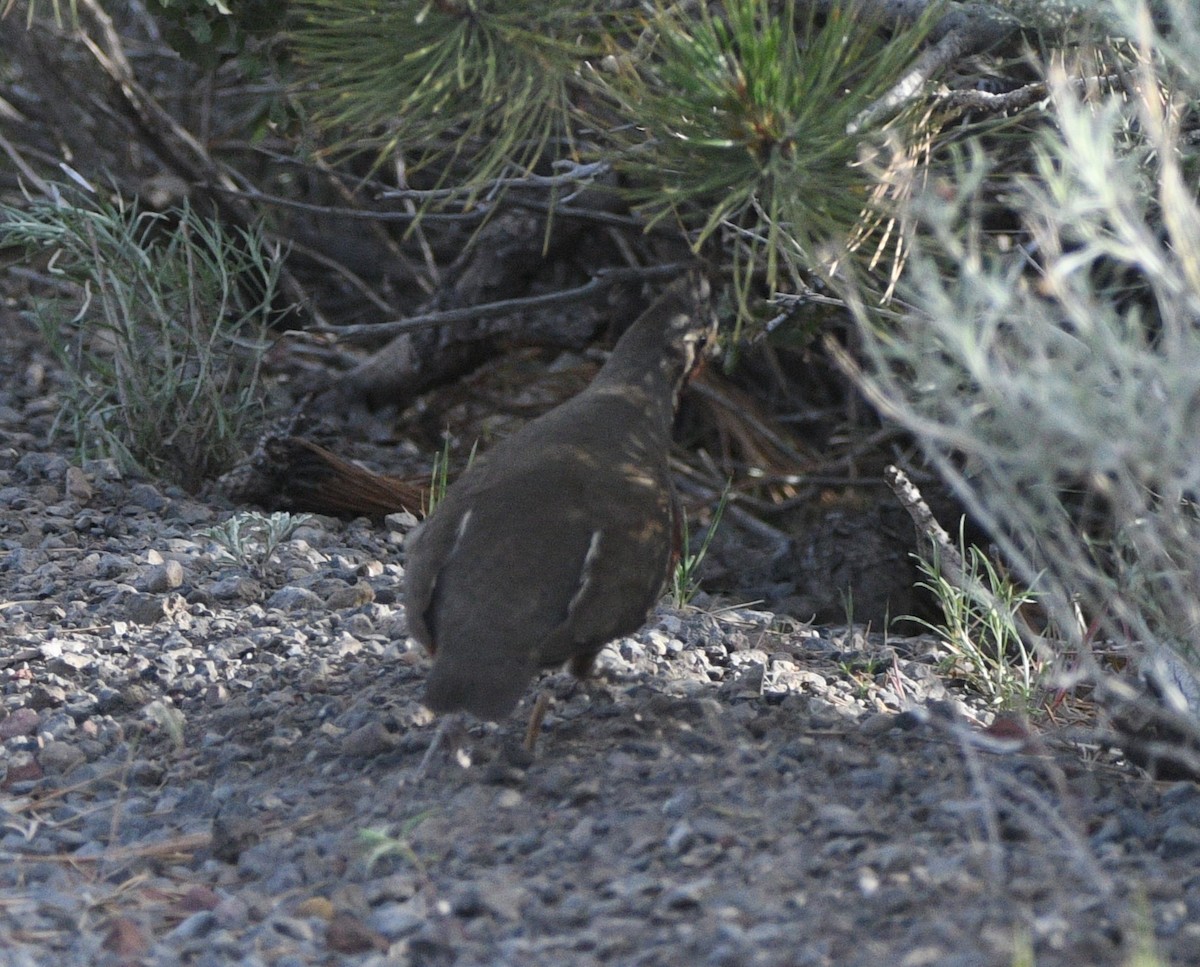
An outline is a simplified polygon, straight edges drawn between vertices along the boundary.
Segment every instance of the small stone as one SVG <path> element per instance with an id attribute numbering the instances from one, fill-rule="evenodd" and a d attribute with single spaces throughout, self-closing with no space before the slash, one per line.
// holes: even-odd
<path id="1" fill-rule="evenodd" d="M 66 775 L 77 766 L 86 761 L 86 756 L 78 747 L 71 743 L 56 741 L 49 744 L 38 753 L 38 760 L 43 770 L 46 775 Z"/>
<path id="2" fill-rule="evenodd" d="M 86 474 L 81 468 L 74 466 L 69 466 L 64 477 L 64 493 L 67 498 L 74 500 L 83 505 L 91 499 L 93 491 Z"/>
<path id="3" fill-rule="evenodd" d="M 224 808 L 215 815 L 212 822 L 212 837 L 211 844 L 214 856 L 226 863 L 237 863 L 243 852 L 258 843 L 260 835 L 260 825 L 256 817 L 245 813 L 245 807 L 240 804 L 233 804 L 228 808 Z"/>
<path id="4" fill-rule="evenodd" d="M 687 852 L 697 840 L 692 825 L 685 820 L 681 820 L 673 825 L 666 839 L 666 847 L 669 853 L 679 855 Z"/>
<path id="5" fill-rule="evenodd" d="M 270 596 L 266 603 L 266 607 L 289 612 L 323 609 L 324 603 L 320 597 L 310 590 L 294 586 L 285 586 Z"/>
<path id="6" fill-rule="evenodd" d="M 210 888 L 203 885 L 197 885 L 190 888 L 175 904 L 176 909 L 182 912 L 189 913 L 213 910 L 218 907 L 222 899 Z"/>
<path id="7" fill-rule="evenodd" d="M 29 708 L 22 707 L 15 710 L 6 718 L 0 721 L 0 741 L 20 736 L 32 735 L 36 732 L 39 721 L 39 716 L 37 712 Z"/>
<path id="8" fill-rule="evenodd" d="M 358 639 L 375 636 L 375 626 L 371 619 L 365 614 L 360 611 L 347 616 L 344 626 L 345 633 Z"/>
<path id="9" fill-rule="evenodd" d="M 486 913 L 488 908 L 479 889 L 472 884 L 462 889 L 451 901 L 451 910 L 455 915 L 465 919 L 471 919 Z"/>
<path id="10" fill-rule="evenodd" d="M 419 522 L 413 513 L 407 511 L 403 511 L 387 515 L 384 519 L 384 523 L 390 530 L 405 533 L 415 528 Z"/>
<path id="11" fill-rule="evenodd" d="M 871 834 L 874 830 L 870 822 L 858 811 L 838 803 L 826 803 L 818 806 L 816 812 L 817 817 L 829 837 L 857 837 Z"/>
<path id="12" fill-rule="evenodd" d="M 39 711 L 50 708 L 58 708 L 65 704 L 67 699 L 67 690 L 61 686 L 47 683 L 36 685 L 30 690 L 27 708 Z M 85 664 L 91 663 L 85 659 Z M 81 658 L 84 656 L 71 656 Z"/>
<path id="13" fill-rule="evenodd" d="M 928 945 L 915 948 L 909 952 L 900 963 L 900 967 L 930 967 L 947 961 L 950 951 L 935 945 Z"/>
<path id="14" fill-rule="evenodd" d="M 677 820 L 696 808 L 699 798 L 694 790 L 686 789 L 676 793 L 666 800 L 661 808 L 663 815 Z"/>
<path id="15" fill-rule="evenodd" d="M 44 774 L 40 765 L 31 753 L 20 753 L 9 757 L 7 768 L 0 783 L 0 789 L 11 789 L 16 785 L 23 782 L 30 782 L 43 778 Z"/>
<path id="16" fill-rule="evenodd" d="M 259 582 L 243 575 L 231 575 L 215 582 L 206 590 L 214 600 L 232 602 L 241 601 L 246 602 L 257 601 L 262 597 L 263 589 Z"/>
<path id="17" fill-rule="evenodd" d="M 298 917 L 313 918 L 331 922 L 335 914 L 332 902 L 324 897 L 317 896 L 306 899 L 298 905 L 295 912 Z"/>
<path id="18" fill-rule="evenodd" d="M 332 644 L 333 653 L 339 657 L 346 657 L 356 655 L 362 651 L 362 643 L 351 635 L 343 633 L 341 633 Z"/>
<path id="19" fill-rule="evenodd" d="M 859 729 L 864 735 L 871 736 L 881 735 L 898 726 L 896 715 L 888 713 L 876 713 L 866 716 L 859 724 Z"/>
<path id="20" fill-rule="evenodd" d="M 662 900 L 663 906 L 670 910 L 686 910 L 700 906 L 703 894 L 709 887 L 712 881 L 708 878 L 678 885 L 666 891 L 663 895 Z"/>
<path id="21" fill-rule="evenodd" d="M 270 920 L 269 925 L 277 933 L 292 940 L 304 943 L 311 942 L 314 938 L 312 926 L 302 919 L 287 916 L 277 915 Z"/>
<path id="22" fill-rule="evenodd" d="M 135 624 L 144 625 L 152 625 L 163 619 L 172 619 L 187 611 L 188 606 L 186 600 L 179 594 L 158 595 L 138 593 L 130 596 L 125 602 L 127 619 Z"/>
<path id="23" fill-rule="evenodd" d="M 183 920 L 171 931 L 169 936 L 176 941 L 188 940 L 206 937 L 218 927 L 220 922 L 216 912 L 208 910 L 202 910 L 187 917 Z"/>
<path id="24" fill-rule="evenodd" d="M 142 582 L 142 590 L 154 594 L 160 594 L 180 587 L 184 580 L 184 572 L 181 564 L 177 561 L 172 559 L 164 562 L 147 570 Z"/>
<path id="25" fill-rule="evenodd" d="M 1191 825 L 1180 823 L 1176 823 L 1167 828 L 1162 837 L 1163 850 L 1169 855 L 1178 856 L 1186 854 L 1193 854 L 1200 851 L 1200 830 Z"/>
<path id="26" fill-rule="evenodd" d="M 426 921 L 423 917 L 414 912 L 410 904 L 394 902 L 381 904 L 370 913 L 369 925 L 387 938 L 399 938 L 416 932 L 424 926 Z"/>
<path id="27" fill-rule="evenodd" d="M 95 659 L 87 654 L 73 653 L 67 653 L 47 663 L 47 667 L 53 672 L 60 675 L 72 676 L 83 670 L 95 667 L 96 663 Z"/>
<path id="28" fill-rule="evenodd" d="M 130 917 L 118 916 L 110 920 L 103 944 L 104 948 L 112 952 L 124 961 L 127 958 L 135 958 L 145 953 L 150 947 L 151 939 L 142 926 Z"/>
<path id="29" fill-rule="evenodd" d="M 95 479 L 109 481 L 116 481 L 122 479 L 121 471 L 116 458 L 98 458 L 84 461 L 83 470 Z"/>
<path id="30" fill-rule="evenodd" d="M 364 578 L 381 576 L 384 570 L 384 565 L 379 560 L 370 560 L 358 565 L 355 571 L 356 575 Z"/>
<path id="31" fill-rule="evenodd" d="M 336 589 L 326 598 L 325 604 L 331 610 L 342 610 L 361 606 L 374 600 L 376 594 L 370 584 L 361 581 L 353 585 Z"/>
<path id="32" fill-rule="evenodd" d="M 402 735 L 396 722 L 389 719 L 372 721 L 352 732 L 343 739 L 341 745 L 342 753 L 349 756 L 377 756 L 393 750 L 399 745 Z"/>
<path id="33" fill-rule="evenodd" d="M 161 494 L 154 486 L 146 483 L 137 483 L 130 486 L 129 497 L 130 503 L 153 513 L 161 513 L 166 510 L 170 503 L 169 499 Z"/>
<path id="34" fill-rule="evenodd" d="M 403 901 L 410 900 L 419 892 L 419 885 L 416 877 L 412 873 L 400 872 L 371 881 L 367 886 L 367 893 L 363 900 L 373 905 L 381 904 L 387 901 Z M 349 905 L 343 902 L 343 906 Z"/>
<path id="35" fill-rule="evenodd" d="M 371 950 L 386 951 L 390 945 L 386 936 L 372 928 L 351 912 L 339 912 L 333 916 L 326 930 L 326 942 L 330 949 L 340 953 L 361 953 Z"/>

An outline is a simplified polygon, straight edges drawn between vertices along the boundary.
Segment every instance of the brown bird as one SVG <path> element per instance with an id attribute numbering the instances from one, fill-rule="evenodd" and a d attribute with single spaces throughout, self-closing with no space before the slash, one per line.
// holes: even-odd
<path id="1" fill-rule="evenodd" d="M 465 710 L 484 720 L 500 720 L 512 711 L 538 669 L 568 664 L 573 675 L 586 677 L 598 652 L 611 640 L 639 629 L 663 589 L 672 555 L 677 510 L 667 461 L 678 394 L 715 330 L 705 279 L 691 275 L 675 283 L 626 331 L 588 388 L 493 447 L 462 474 L 426 521 L 406 541 L 406 612 L 410 632 L 435 658 L 424 703 L 437 713 Z"/>

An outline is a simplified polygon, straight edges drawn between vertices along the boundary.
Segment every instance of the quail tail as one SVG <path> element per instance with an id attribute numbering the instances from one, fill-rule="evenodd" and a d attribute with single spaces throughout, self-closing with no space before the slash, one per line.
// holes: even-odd
<path id="1" fill-rule="evenodd" d="M 434 712 L 441 713 L 464 710 L 485 721 L 501 721 L 511 714 L 537 670 L 531 663 L 519 663 L 500 668 L 484 666 L 476 662 L 469 663 L 439 650 L 427 681 L 424 704 Z"/>

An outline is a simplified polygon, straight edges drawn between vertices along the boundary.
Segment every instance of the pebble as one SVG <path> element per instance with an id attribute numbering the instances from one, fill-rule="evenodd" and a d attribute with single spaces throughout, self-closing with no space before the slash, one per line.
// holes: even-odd
<path id="1" fill-rule="evenodd" d="M 183 584 L 185 576 L 183 567 L 178 560 L 167 560 L 162 563 L 148 569 L 143 578 L 143 590 L 152 594 L 160 594 L 178 588 Z"/>
<path id="2" fill-rule="evenodd" d="M 69 774 L 75 767 L 86 761 L 86 755 L 81 749 L 71 743 L 60 741 L 52 741 L 38 753 L 38 761 L 44 773 L 49 776 Z"/>
<path id="3" fill-rule="evenodd" d="M 893 729 L 899 727 L 896 715 L 889 713 L 876 713 L 865 716 L 859 723 L 859 728 L 864 735 L 871 736 L 880 735 Z"/>
<path id="4" fill-rule="evenodd" d="M 409 904 L 401 903 L 384 903 L 373 909 L 366 922 L 372 929 L 393 940 L 413 934 L 426 926 L 426 918 L 413 911 Z"/>
<path id="5" fill-rule="evenodd" d="M 394 721 L 375 719 L 346 735 L 340 744 L 343 754 L 351 756 L 376 756 L 392 750 L 399 745 L 402 735 Z"/>
<path id="6" fill-rule="evenodd" d="M 288 612 L 320 609 L 324 607 L 324 602 L 318 595 L 307 589 L 293 586 L 289 586 L 280 589 L 272 594 L 266 602 L 266 608 Z"/>
<path id="7" fill-rule="evenodd" d="M 0 740 L 6 740 L 21 736 L 33 735 L 37 730 L 40 719 L 39 714 L 31 708 L 21 707 L 11 712 L 8 716 L 0 721 Z"/>
<path id="8" fill-rule="evenodd" d="M 187 611 L 187 603 L 183 597 L 177 594 L 165 595 L 136 593 L 129 596 L 125 602 L 125 618 L 138 625 L 153 625 L 165 619 L 172 620 Z"/>

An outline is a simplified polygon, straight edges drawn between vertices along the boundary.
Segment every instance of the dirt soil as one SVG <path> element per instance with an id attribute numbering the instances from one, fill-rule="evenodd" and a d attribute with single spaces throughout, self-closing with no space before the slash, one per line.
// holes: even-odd
<path id="1" fill-rule="evenodd" d="M 509 723 L 461 729 L 420 779 L 415 774 L 435 727 L 420 701 L 427 660 L 406 638 L 401 589 L 405 522 L 310 520 L 269 561 L 227 559 L 204 532 L 238 509 L 120 474 L 104 461 L 79 465 L 65 446 L 48 442 L 59 382 L 26 324 L 10 313 L 0 328 L 0 964 L 549 965 L 1090 965 L 1200 962 L 1200 793 L 1192 783 L 1155 783 L 1074 728 L 1009 726 L 945 671 L 945 653 L 934 638 L 901 639 L 827 627 L 700 598 L 698 608 L 660 607 L 642 632 L 605 650 L 598 680 L 581 687 L 560 674 L 542 682 L 554 700 L 533 758 L 519 749 L 528 700 Z"/>

